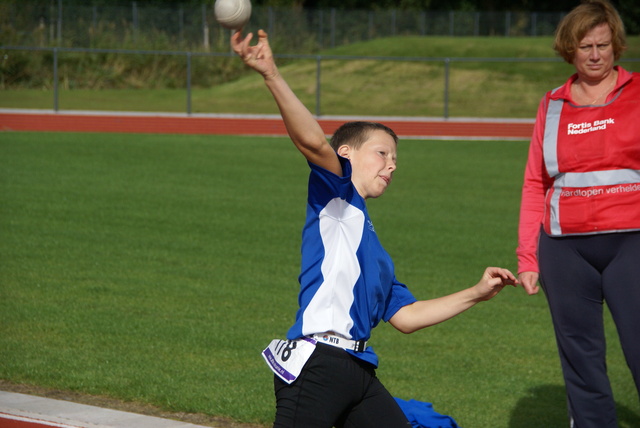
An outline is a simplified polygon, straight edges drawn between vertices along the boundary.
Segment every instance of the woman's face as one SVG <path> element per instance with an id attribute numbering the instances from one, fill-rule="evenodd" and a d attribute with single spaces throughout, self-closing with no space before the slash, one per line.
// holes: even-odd
<path id="1" fill-rule="evenodd" d="M 614 62 L 614 55 L 612 43 L 612 35 L 610 27 L 606 24 L 600 24 L 589 31 L 580 42 L 577 49 L 573 63 L 580 78 L 586 81 L 598 81 L 602 80 L 609 75 L 613 68 Z"/>

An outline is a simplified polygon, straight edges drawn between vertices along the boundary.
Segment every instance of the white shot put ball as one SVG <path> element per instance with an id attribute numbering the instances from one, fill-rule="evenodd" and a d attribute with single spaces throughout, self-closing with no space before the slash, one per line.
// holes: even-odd
<path id="1" fill-rule="evenodd" d="M 214 12 L 217 22 L 222 26 L 228 29 L 239 30 L 246 25 L 250 18 L 251 14 L 251 4 L 250 0 L 216 0 L 214 6 Z"/>

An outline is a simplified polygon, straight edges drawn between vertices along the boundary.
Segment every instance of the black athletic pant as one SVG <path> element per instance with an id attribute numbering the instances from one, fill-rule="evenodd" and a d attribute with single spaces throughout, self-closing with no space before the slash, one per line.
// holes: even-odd
<path id="1" fill-rule="evenodd" d="M 373 366 L 353 356 L 341 349 L 327 345 L 317 344 L 316 348 L 296 381 L 289 385 L 275 376 L 276 416 L 274 427 L 283 428 L 387 428 L 411 428 L 410 424 L 396 401 L 377 378 Z"/>
<path id="2" fill-rule="evenodd" d="M 615 404 L 606 368 L 606 348 L 603 317 L 603 301 L 606 301 L 616 325 L 625 357 L 634 379 L 636 387 L 640 391 L 640 232 L 615 233 L 573 237 L 550 237 L 542 231 L 540 236 L 539 251 L 540 280 L 548 300 L 553 322 L 568 397 L 569 413 L 573 419 L 575 428 L 617 428 Z"/>

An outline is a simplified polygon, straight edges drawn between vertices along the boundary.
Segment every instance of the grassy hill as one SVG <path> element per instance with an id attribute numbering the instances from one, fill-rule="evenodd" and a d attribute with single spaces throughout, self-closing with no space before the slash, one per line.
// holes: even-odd
<path id="1" fill-rule="evenodd" d="M 573 67 L 559 60 L 551 48 L 552 38 L 422 37 L 413 36 L 385 38 L 322 51 L 317 55 L 297 58 L 287 55 L 278 59 L 282 72 L 298 95 L 313 112 L 322 115 L 405 116 L 444 116 L 446 107 L 449 117 L 495 117 L 530 118 L 534 116 L 539 101 L 544 92 L 562 84 L 573 71 Z M 178 112 L 187 112 L 186 60 L 184 55 L 103 54 L 70 52 L 59 52 L 59 109 L 64 110 L 96 110 Z M 237 58 L 199 54 L 192 56 L 190 107 L 192 113 L 278 114 L 259 76 L 244 69 Z M 20 62 L 14 57 L 29 54 L 21 63 L 23 72 L 33 74 L 33 79 L 10 85 L 9 73 L 17 73 L 18 68 L 3 67 L 1 108 L 54 108 L 50 52 L 4 51 L 10 61 Z M 629 38 L 629 48 L 620 64 L 633 71 L 640 71 L 640 37 Z M 447 97 L 445 106 L 446 67 L 449 71 Z"/>

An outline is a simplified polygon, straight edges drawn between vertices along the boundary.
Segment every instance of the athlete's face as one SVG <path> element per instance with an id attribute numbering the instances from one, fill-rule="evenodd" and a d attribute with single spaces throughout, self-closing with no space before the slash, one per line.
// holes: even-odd
<path id="1" fill-rule="evenodd" d="M 580 78 L 585 81 L 596 82 L 602 80 L 607 77 L 613 68 L 614 62 L 614 53 L 612 43 L 612 35 L 610 27 L 606 24 L 600 24 L 589 31 L 580 42 L 576 51 L 573 63 Z"/>
<path id="2" fill-rule="evenodd" d="M 361 145 L 358 149 L 354 149 L 348 146 L 342 146 L 337 152 L 350 160 L 352 165 L 352 181 L 358 192 L 364 198 L 375 198 L 382 195 L 392 180 L 393 173 L 396 168 L 397 147 L 393 137 L 381 130 L 376 130 L 371 132 L 367 141 Z"/>

